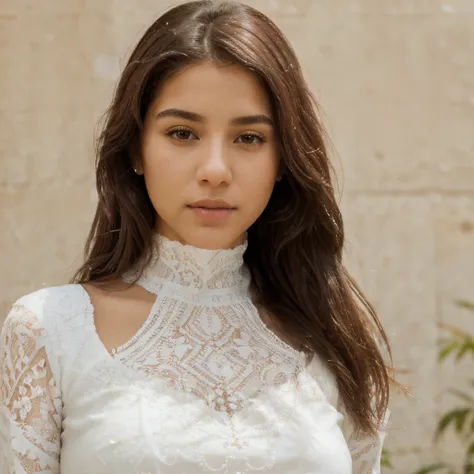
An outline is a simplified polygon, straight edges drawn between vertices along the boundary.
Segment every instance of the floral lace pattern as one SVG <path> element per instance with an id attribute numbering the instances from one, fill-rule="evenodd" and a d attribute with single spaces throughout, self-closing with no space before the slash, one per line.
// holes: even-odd
<path id="1" fill-rule="evenodd" d="M 46 348 L 42 343 L 44 332 L 36 315 L 22 306 L 15 306 L 5 321 L 0 344 L 0 407 L 1 411 L 0 430 L 0 464 L 2 473 L 14 473 L 59 472 L 61 411 L 61 403 L 60 394 L 49 364 Z"/>
<path id="2" fill-rule="evenodd" d="M 337 406 L 337 390 L 333 379 L 316 356 L 309 364 L 304 354 L 284 342 L 284 337 L 254 305 L 250 293 L 250 277 L 242 262 L 246 244 L 232 250 L 211 251 L 185 246 L 159 237 L 152 262 L 137 283 L 158 296 L 146 321 L 128 342 L 108 353 L 96 332 L 92 302 L 82 285 L 70 285 L 41 290 L 20 300 L 9 314 L 0 335 L 0 472 L 8 474 L 56 473 L 69 474 L 88 472 L 96 474 L 174 474 L 199 471 L 232 474 L 257 471 L 278 474 L 379 474 L 383 432 L 375 439 L 356 439 L 343 409 Z M 127 281 L 133 281 L 138 274 L 133 271 L 123 277 Z"/>
<path id="3" fill-rule="evenodd" d="M 354 436 L 350 427 L 347 427 L 345 433 L 352 460 L 352 469 L 353 474 L 380 474 L 380 469 L 382 449 L 385 436 L 389 413 L 387 413 L 386 418 L 380 430 L 374 438 L 370 438 L 366 437 L 362 438 Z"/>

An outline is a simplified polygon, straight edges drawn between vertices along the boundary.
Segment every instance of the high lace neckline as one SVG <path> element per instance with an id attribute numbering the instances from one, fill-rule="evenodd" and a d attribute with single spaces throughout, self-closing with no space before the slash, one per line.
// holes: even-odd
<path id="1" fill-rule="evenodd" d="M 173 286 L 177 292 L 181 291 L 183 296 L 202 293 L 214 293 L 218 295 L 230 294 L 250 297 L 250 274 L 244 263 L 243 257 L 248 245 L 247 241 L 231 249 L 223 249 L 213 250 L 200 248 L 171 240 L 159 234 L 155 238 L 151 261 L 145 268 L 139 267 L 125 276 L 126 281 L 136 278 L 140 272 L 142 273 L 137 282 L 141 286 L 155 294 L 165 285 L 169 288 Z"/>
<path id="2" fill-rule="evenodd" d="M 142 339 L 142 345 L 151 344 L 155 334 L 154 326 L 162 327 L 164 312 L 179 326 L 196 323 L 200 327 L 206 327 L 217 317 L 220 321 L 217 326 L 229 324 L 242 330 L 248 330 L 248 334 L 256 335 L 278 350 L 283 357 L 298 361 L 298 364 L 305 364 L 305 353 L 293 347 L 283 340 L 283 335 L 266 314 L 264 321 L 253 300 L 250 271 L 244 262 L 243 256 L 248 245 L 247 241 L 232 249 L 212 250 L 199 248 L 170 240 L 163 236 L 157 235 L 150 263 L 145 267 L 138 265 L 136 269 L 123 275 L 123 281 L 134 282 L 151 293 L 157 295 L 157 299 L 147 320 L 135 337 L 128 343 L 120 348 L 122 352 Z M 147 333 L 151 339 L 144 343 Z M 162 309 L 168 305 L 172 305 L 167 310 Z"/>
<path id="3" fill-rule="evenodd" d="M 232 325 L 242 328 L 251 326 L 250 333 L 258 333 L 285 353 L 285 357 L 294 357 L 304 364 L 305 356 L 304 351 L 298 350 L 282 340 L 282 335 L 278 336 L 279 329 L 267 317 L 263 320 L 253 300 L 250 271 L 244 262 L 244 254 L 248 245 L 247 241 L 231 249 L 212 250 L 199 248 L 171 240 L 161 235 L 156 235 L 152 257 L 149 264 L 145 267 L 139 265 L 134 271 L 129 272 L 123 277 L 124 281 L 133 282 L 157 296 L 158 305 L 167 304 L 172 300 L 179 305 L 173 308 L 174 317 L 182 323 L 190 317 L 183 308 L 200 308 L 192 319 L 203 311 L 208 314 L 214 314 L 214 308 L 222 317 L 224 313 L 233 320 Z M 137 334 L 128 346 L 138 340 L 149 328 L 150 324 L 145 324 L 144 329 Z M 154 306 L 150 318 L 158 311 Z M 180 314 L 184 310 L 186 314 Z"/>

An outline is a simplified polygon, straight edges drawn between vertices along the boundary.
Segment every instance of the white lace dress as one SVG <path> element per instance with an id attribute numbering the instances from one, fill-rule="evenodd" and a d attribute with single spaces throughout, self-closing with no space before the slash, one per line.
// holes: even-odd
<path id="1" fill-rule="evenodd" d="M 94 323 L 94 309 L 87 293 L 81 285 L 69 285 L 43 289 L 23 297 L 15 303 L 3 326 L 0 342 L 0 474 L 56 473 L 69 474 L 168 474 L 208 472 L 226 473 L 265 472 L 284 474 L 375 474 L 380 472 L 380 460 L 384 431 L 375 438 L 354 439 L 351 426 L 340 405 L 334 379 L 318 357 L 307 363 L 304 354 L 294 350 L 265 325 L 250 297 L 248 272 L 243 263 L 244 245 L 232 250 L 218 251 L 202 250 L 172 242 L 160 237 L 157 243 L 161 250 L 138 284 L 158 296 L 148 318 L 130 341 L 109 353 L 98 336 Z"/>

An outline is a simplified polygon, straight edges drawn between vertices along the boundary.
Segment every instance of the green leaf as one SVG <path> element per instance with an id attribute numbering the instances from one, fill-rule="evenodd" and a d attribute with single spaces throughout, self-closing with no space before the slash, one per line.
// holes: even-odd
<path id="1" fill-rule="evenodd" d="M 471 408 L 466 408 L 462 409 L 459 409 L 457 415 L 455 419 L 455 425 L 456 431 L 458 434 L 462 433 L 464 426 L 465 425 L 472 410 Z"/>
<path id="2" fill-rule="evenodd" d="M 448 412 L 444 414 L 438 424 L 438 427 L 435 435 L 435 439 L 439 437 L 451 423 L 455 423 L 455 428 L 458 433 L 462 431 L 465 422 L 471 410 L 470 408 L 463 408 L 461 409 L 455 409 Z"/>
<path id="3" fill-rule="evenodd" d="M 462 359 L 465 355 L 467 353 L 470 351 L 472 352 L 472 356 L 474 357 L 474 342 L 471 338 L 467 338 L 467 339 L 461 346 L 458 351 L 458 353 L 456 357 L 456 361 L 458 361 Z"/>
<path id="4" fill-rule="evenodd" d="M 449 467 L 444 463 L 439 463 L 437 464 L 433 464 L 425 467 L 415 472 L 414 474 L 427 474 L 438 471 L 441 469 L 446 469 Z"/>
<path id="5" fill-rule="evenodd" d="M 446 345 L 440 350 L 439 355 L 439 362 L 441 362 L 449 355 L 454 351 L 457 349 L 459 350 L 460 346 L 458 341 L 452 341 Z"/>
<path id="6" fill-rule="evenodd" d="M 467 455 L 468 459 L 470 456 L 474 456 L 474 441 L 473 441 L 468 448 Z"/>
<path id="7" fill-rule="evenodd" d="M 464 474 L 474 474 L 474 465 L 473 463 L 469 463 L 464 466 Z"/>
<path id="8" fill-rule="evenodd" d="M 466 300 L 457 300 L 457 302 L 456 302 L 459 307 L 473 311 L 474 311 L 474 303 L 470 302 Z"/>
<path id="9" fill-rule="evenodd" d="M 393 468 L 393 467 L 390 460 L 390 453 L 384 448 L 382 449 L 381 466 L 384 467 Z"/>
<path id="10" fill-rule="evenodd" d="M 453 389 L 451 389 L 447 391 L 457 397 L 469 403 L 474 403 L 474 398 L 470 395 L 463 392 L 459 390 Z"/>
<path id="11" fill-rule="evenodd" d="M 456 430 L 458 434 L 461 434 L 463 430 L 467 420 L 473 409 L 469 408 L 468 409 L 460 410 L 458 417 L 456 419 Z"/>
<path id="12" fill-rule="evenodd" d="M 462 470 L 463 474 L 474 474 L 474 393 L 470 390 L 452 389 L 448 392 L 455 396 L 461 405 L 443 414 L 439 421 L 435 436 L 435 440 L 449 428 L 456 432 L 465 449 L 466 455 Z M 457 363 L 469 355 L 474 358 L 474 334 L 470 334 L 466 331 L 446 323 L 437 324 L 443 330 L 444 335 L 439 341 L 439 361 L 442 362 L 451 355 Z M 446 474 L 461 474 L 459 470 L 444 463 L 433 463 L 419 470 L 414 474 L 429 474 L 433 473 Z M 459 307 L 474 312 L 474 303 L 462 300 L 456 302 Z M 467 383 L 474 389 L 474 379 L 468 378 Z"/>

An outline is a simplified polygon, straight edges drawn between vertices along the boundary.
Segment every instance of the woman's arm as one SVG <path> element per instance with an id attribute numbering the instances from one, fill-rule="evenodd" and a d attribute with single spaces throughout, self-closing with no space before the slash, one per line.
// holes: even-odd
<path id="1" fill-rule="evenodd" d="M 384 421 L 375 437 L 367 436 L 360 437 L 356 436 L 355 431 L 345 411 L 341 408 L 340 412 L 344 415 L 343 430 L 352 459 L 352 474 L 381 474 L 381 458 L 383 445 L 386 433 L 386 428 L 389 417 L 389 411 L 387 411 Z"/>
<path id="2" fill-rule="evenodd" d="M 0 335 L 0 473 L 5 474 L 29 474 L 36 473 L 59 474 L 61 421 L 62 417 L 62 404 L 57 378 L 53 373 L 47 348 L 47 334 L 36 314 L 22 305 L 15 305 L 7 317 Z"/>

